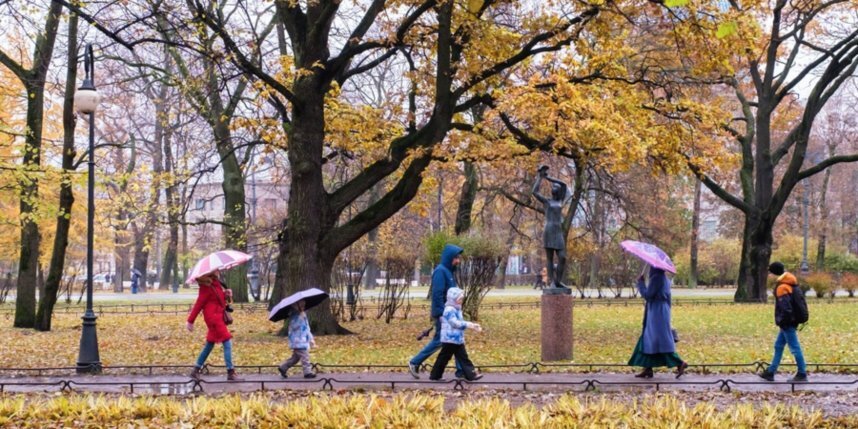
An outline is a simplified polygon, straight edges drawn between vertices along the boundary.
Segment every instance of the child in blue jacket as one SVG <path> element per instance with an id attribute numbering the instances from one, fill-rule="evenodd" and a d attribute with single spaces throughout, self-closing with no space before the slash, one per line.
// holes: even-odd
<path id="1" fill-rule="evenodd" d="M 430 380 L 441 380 L 444 371 L 451 357 L 455 355 L 457 361 L 461 364 L 463 373 L 466 380 L 471 381 L 479 380 L 482 376 L 475 373 L 474 365 L 469 358 L 464 343 L 464 329 L 472 329 L 478 332 L 482 330 L 480 324 L 464 321 L 461 308 L 464 297 L 464 292 L 456 286 L 448 290 L 446 303 L 441 320 L 441 333 L 440 340 L 442 344 L 441 351 L 436 360 L 431 371 Z"/>
<path id="2" fill-rule="evenodd" d="M 303 368 L 304 378 L 315 378 L 316 374 L 312 372 L 309 349 L 316 346 L 313 336 L 311 332 L 305 311 L 305 301 L 301 300 L 293 305 L 293 313 L 289 319 L 288 330 L 288 338 L 290 347 L 293 352 L 292 356 L 282 363 L 278 368 L 278 370 L 283 378 L 287 378 L 287 371 L 300 361 Z"/>

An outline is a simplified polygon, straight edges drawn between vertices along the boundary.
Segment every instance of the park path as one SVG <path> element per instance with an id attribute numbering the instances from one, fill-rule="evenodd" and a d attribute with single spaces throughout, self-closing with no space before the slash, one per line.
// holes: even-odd
<path id="1" fill-rule="evenodd" d="M 780 374 L 775 382 L 766 382 L 754 374 L 688 374 L 678 380 L 669 372 L 657 373 L 653 379 L 641 380 L 628 373 L 592 373 L 580 374 L 558 373 L 486 373 L 483 379 L 473 383 L 451 378 L 452 374 L 448 374 L 445 382 L 428 381 L 424 373 L 419 381 L 404 373 L 353 372 L 347 373 L 319 373 L 316 379 L 305 379 L 299 374 L 284 380 L 279 375 L 250 373 L 240 374 L 244 381 L 227 382 L 224 374 L 206 374 L 198 383 L 183 375 L 77 375 L 30 377 L 0 376 L 0 391 L 8 393 L 30 393 L 71 391 L 78 392 L 174 394 L 181 395 L 196 393 L 214 394 L 279 390 L 338 390 L 353 391 L 390 390 L 420 390 L 435 391 L 495 389 L 561 392 L 571 391 L 626 392 L 685 391 L 760 392 L 784 393 L 795 392 L 856 392 L 858 388 L 858 374 L 811 374 L 809 383 L 788 383 L 786 374 Z"/>

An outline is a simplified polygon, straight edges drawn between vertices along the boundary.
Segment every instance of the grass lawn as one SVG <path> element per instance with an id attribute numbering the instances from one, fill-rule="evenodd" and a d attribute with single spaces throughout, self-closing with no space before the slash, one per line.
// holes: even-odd
<path id="1" fill-rule="evenodd" d="M 770 358 L 777 329 L 773 324 L 773 304 L 765 305 L 680 305 L 673 308 L 673 324 L 680 334 L 679 353 L 691 363 L 747 363 Z M 184 330 L 184 315 L 144 314 L 105 314 L 97 320 L 101 360 L 106 365 L 133 364 L 191 364 L 202 346 L 205 332 L 201 318 L 194 333 Z M 317 338 L 319 348 L 312 351 L 312 361 L 329 364 L 402 364 L 424 344 L 415 340 L 415 335 L 430 325 L 424 315 L 389 323 L 369 319 L 344 324 L 356 335 Z M 577 306 L 574 315 L 575 332 L 574 363 L 626 363 L 641 329 L 642 306 Z M 539 361 L 540 311 L 536 309 L 485 310 L 481 315 L 484 332 L 466 334 L 469 352 L 476 364 L 512 364 Z M 81 322 L 78 314 L 62 314 L 55 317 L 54 331 L 45 333 L 12 328 L 13 317 L 8 314 L 0 316 L 0 367 L 73 366 L 77 357 Z M 858 320 L 855 316 L 858 304 L 851 302 L 827 303 L 810 301 L 811 323 L 799 334 L 806 357 L 810 363 L 858 363 Z M 290 353 L 285 339 L 274 336 L 280 325 L 268 322 L 264 311 L 236 310 L 234 332 L 234 360 L 237 365 L 273 365 Z M 211 356 L 210 363 L 223 364 L 219 347 Z M 791 362 L 791 355 L 786 353 L 785 362 Z M 725 370 L 747 371 L 746 367 Z"/>

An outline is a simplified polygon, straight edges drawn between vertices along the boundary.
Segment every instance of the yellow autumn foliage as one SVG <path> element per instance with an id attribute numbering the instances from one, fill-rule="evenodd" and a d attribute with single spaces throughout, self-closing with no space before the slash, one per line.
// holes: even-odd
<path id="1" fill-rule="evenodd" d="M 39 396 L 10 396 L 0 399 L 0 425 L 15 427 L 154 427 L 173 428 L 202 427 L 384 428 L 538 428 L 603 427 L 691 428 L 774 427 L 849 427 L 858 424 L 855 416 L 826 417 L 819 411 L 806 411 L 794 405 L 786 405 L 773 400 L 760 403 L 744 403 L 723 408 L 704 402 L 690 404 L 673 395 L 647 395 L 638 399 L 582 398 L 570 394 L 562 395 L 540 409 L 531 404 L 516 405 L 500 396 L 475 399 L 461 398 L 455 403 L 446 403 L 443 394 L 405 393 L 391 395 L 322 393 L 296 399 L 277 393 L 258 393 L 244 396 L 236 395 L 184 398 L 146 396 L 138 397 L 95 395 Z"/>

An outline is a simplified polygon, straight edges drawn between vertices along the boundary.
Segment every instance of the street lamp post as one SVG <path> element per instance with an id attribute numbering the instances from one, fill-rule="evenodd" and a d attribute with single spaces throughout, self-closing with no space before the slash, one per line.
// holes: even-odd
<path id="1" fill-rule="evenodd" d="M 77 366 L 77 373 L 100 373 L 102 368 L 99 355 L 96 324 L 97 318 L 92 308 L 93 292 L 94 206 L 94 190 L 95 186 L 94 177 L 94 113 L 100 101 L 100 97 L 94 85 L 94 63 L 92 45 L 87 43 L 84 54 L 85 79 L 74 96 L 74 101 L 77 111 L 82 114 L 89 114 L 88 173 L 87 241 L 87 292 L 86 309 L 82 318 L 83 322 Z"/>

